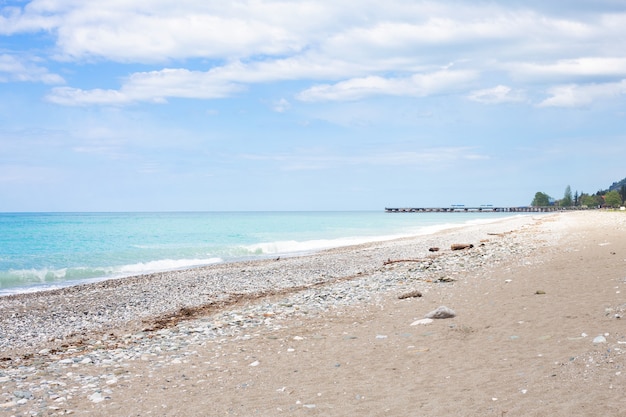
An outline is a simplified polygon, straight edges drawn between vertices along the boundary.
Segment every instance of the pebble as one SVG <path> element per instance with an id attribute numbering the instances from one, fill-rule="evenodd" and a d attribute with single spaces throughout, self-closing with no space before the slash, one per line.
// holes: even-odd
<path id="1" fill-rule="evenodd" d="M 593 343 L 595 344 L 606 343 L 606 339 L 603 335 L 599 335 L 593 339 Z"/>
<path id="2" fill-rule="evenodd" d="M 441 306 L 436 309 L 430 312 L 425 315 L 426 318 L 437 319 L 443 319 L 452 318 L 456 316 L 456 313 L 451 309 L 445 306 Z"/>
<path id="3" fill-rule="evenodd" d="M 417 320 L 412 323 L 411 322 L 411 326 L 422 325 L 426 325 L 431 323 L 435 320 L 428 318 L 424 318 L 426 319 L 421 319 Z"/>
<path id="4" fill-rule="evenodd" d="M 98 403 L 104 401 L 105 398 L 104 397 L 100 392 L 95 392 L 88 397 L 89 400 L 95 403 Z"/>

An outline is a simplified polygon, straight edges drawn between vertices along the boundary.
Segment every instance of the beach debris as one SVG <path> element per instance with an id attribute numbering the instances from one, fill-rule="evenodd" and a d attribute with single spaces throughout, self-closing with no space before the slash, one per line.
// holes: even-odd
<path id="1" fill-rule="evenodd" d="M 423 259 L 400 259 L 394 260 L 388 259 L 388 260 L 383 262 L 383 265 L 387 265 L 395 263 L 414 262 L 426 262 L 429 260 Z"/>
<path id="2" fill-rule="evenodd" d="M 415 298 L 417 298 L 422 297 L 422 293 L 418 290 L 414 290 L 409 292 L 408 292 L 398 295 L 398 299 Z"/>
<path id="3" fill-rule="evenodd" d="M 436 282 L 444 283 L 448 283 L 456 281 L 455 279 L 450 277 L 444 276 L 436 279 Z"/>
<path id="4" fill-rule="evenodd" d="M 438 247 L 430 247 L 428 250 L 431 252 L 437 252 L 441 249 Z"/>
<path id="5" fill-rule="evenodd" d="M 441 306 L 436 309 L 430 312 L 425 315 L 426 318 L 435 319 L 443 319 L 452 318 L 456 316 L 456 313 L 451 309 L 445 306 Z"/>
<path id="6" fill-rule="evenodd" d="M 537 295 L 545 295 L 546 293 L 546 292 L 542 290 L 538 290 L 534 293 Z"/>
<path id="7" fill-rule="evenodd" d="M 461 250 L 473 248 L 475 246 L 472 244 L 463 244 L 457 243 L 451 245 L 451 250 L 455 251 L 457 250 Z"/>
<path id="8" fill-rule="evenodd" d="M 599 335 L 594 338 L 592 343 L 595 344 L 606 343 L 606 339 L 603 335 Z"/>
<path id="9" fill-rule="evenodd" d="M 432 323 L 434 320 L 430 318 L 423 318 L 425 319 L 420 319 L 415 321 L 410 324 L 412 326 L 422 325 L 426 325 Z"/>

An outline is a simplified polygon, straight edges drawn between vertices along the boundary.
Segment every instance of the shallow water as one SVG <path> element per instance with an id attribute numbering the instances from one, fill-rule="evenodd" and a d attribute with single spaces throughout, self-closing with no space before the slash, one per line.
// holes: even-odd
<path id="1" fill-rule="evenodd" d="M 58 287 L 90 281 L 239 260 L 303 253 L 329 248 L 429 233 L 464 223 L 492 221 L 506 217 L 511 217 L 511 213 L 386 213 L 382 211 L 358 211 L 354 212 L 179 212 L 157 213 L 0 213 L 0 295 Z"/>

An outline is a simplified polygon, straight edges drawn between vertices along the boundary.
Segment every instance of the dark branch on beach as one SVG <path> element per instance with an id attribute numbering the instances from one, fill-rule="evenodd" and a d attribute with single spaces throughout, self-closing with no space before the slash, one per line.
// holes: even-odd
<path id="1" fill-rule="evenodd" d="M 430 262 L 433 260 L 431 259 L 399 259 L 395 260 L 387 259 L 389 260 L 383 262 L 383 265 L 387 265 L 396 263 L 415 262 Z"/>

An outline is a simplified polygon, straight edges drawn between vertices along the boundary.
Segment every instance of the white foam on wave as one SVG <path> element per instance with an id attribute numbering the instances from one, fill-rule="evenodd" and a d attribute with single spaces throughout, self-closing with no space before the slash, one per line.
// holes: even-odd
<path id="1" fill-rule="evenodd" d="M 291 240 L 287 241 L 265 242 L 245 246 L 245 249 L 252 254 L 260 255 L 265 254 L 279 254 L 303 252 L 312 252 L 337 247 L 354 245 L 361 243 L 366 243 L 368 239 L 352 238 L 343 238 L 341 239 L 324 239 L 304 241 L 299 241 Z"/>
<path id="2" fill-rule="evenodd" d="M 245 246 L 246 250 L 255 255 L 267 255 L 297 253 L 307 253 L 319 251 L 327 249 L 356 245 L 375 242 L 392 240 L 405 237 L 414 236 L 416 233 L 405 233 L 400 234 L 377 236 L 354 237 L 331 239 L 323 239 L 303 241 L 298 241 L 292 240 L 286 241 L 266 242 Z"/>
<path id="3" fill-rule="evenodd" d="M 362 244 L 375 242 L 379 242 L 410 237 L 429 235 L 452 229 L 476 225 L 494 223 L 512 217 L 525 216 L 517 214 L 510 216 L 493 218 L 475 219 L 461 222 L 439 223 L 408 230 L 406 232 L 387 235 L 381 235 L 354 237 L 331 239 L 324 239 L 301 241 L 292 240 L 271 242 L 265 242 L 244 246 L 247 251 L 254 255 L 271 255 L 297 253 L 309 253 L 328 249 Z"/>
<path id="4" fill-rule="evenodd" d="M 8 288 L 0 288 L 0 296 L 5 295 L 36 292 L 101 281 L 109 279 L 129 277 L 135 275 L 184 269 L 224 262 L 221 258 L 214 257 L 205 259 L 168 259 L 144 262 L 119 266 L 107 267 L 82 267 L 51 269 L 46 268 L 38 269 L 10 270 L 4 278 L 9 286 Z"/>
<path id="5" fill-rule="evenodd" d="M 176 260 L 172 259 L 168 259 L 137 263 L 123 266 L 115 269 L 118 274 L 129 275 L 182 269 L 213 264 L 224 261 L 220 258 L 214 257 L 216 258 L 200 259 L 180 259 Z"/>

